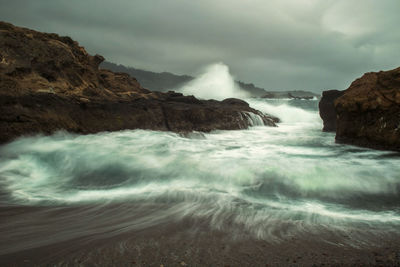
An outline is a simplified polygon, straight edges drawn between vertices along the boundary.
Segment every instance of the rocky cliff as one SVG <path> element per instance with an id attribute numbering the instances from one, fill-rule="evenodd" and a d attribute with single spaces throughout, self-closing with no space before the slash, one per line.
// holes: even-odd
<path id="1" fill-rule="evenodd" d="M 335 107 L 337 114 L 337 121 L 336 140 L 340 142 L 381 149 L 400 150 L 400 67 L 395 70 L 366 73 L 360 78 L 354 81 L 344 94 L 335 101 Z"/>
<path id="2" fill-rule="evenodd" d="M 14 26 L 0 21 L 0 142 L 5 142 L 21 135 L 39 133 L 50 133 L 62 129 L 79 133 L 93 133 L 101 131 L 111 131 L 136 128 L 157 130 L 184 131 L 210 131 L 216 129 L 241 129 L 252 125 L 256 117 L 266 125 L 275 126 L 277 119 L 253 109 L 244 101 L 232 99 L 225 100 L 221 102 L 212 100 L 206 101 L 199 100 L 192 96 L 184 96 L 176 92 L 162 93 L 149 91 L 141 86 L 136 79 L 124 73 L 115 73 L 111 71 L 99 69 L 99 65 L 104 59 L 100 55 L 91 56 L 75 41 L 68 37 L 61 37 L 56 34 L 48 34 Z"/>
<path id="3" fill-rule="evenodd" d="M 333 90 L 324 92 L 320 104 L 320 111 L 321 117 L 324 121 L 324 130 L 332 131 L 336 130 L 336 142 L 345 143 L 379 149 L 395 150 L 400 151 L 400 68 L 394 69 L 395 70 L 366 73 L 360 78 L 354 81 L 348 89 L 344 91 L 337 91 Z"/>
<path id="4" fill-rule="evenodd" d="M 321 99 L 319 103 L 319 114 L 323 121 L 323 131 L 330 132 L 335 132 L 336 130 L 336 118 L 337 116 L 334 104 L 334 101 L 339 97 L 343 95 L 344 91 L 334 90 L 323 91 Z"/>

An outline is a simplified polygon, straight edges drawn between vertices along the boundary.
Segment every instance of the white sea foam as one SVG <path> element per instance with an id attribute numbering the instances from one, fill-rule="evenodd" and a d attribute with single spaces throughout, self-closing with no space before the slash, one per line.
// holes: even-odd
<path id="1" fill-rule="evenodd" d="M 322 122 L 317 112 L 303 109 L 299 107 L 292 106 L 289 104 L 291 100 L 286 100 L 266 101 L 262 99 L 252 98 L 254 99 L 246 99 L 250 106 L 263 112 L 279 117 L 282 122 L 287 123 L 293 124 L 298 123 L 312 123 L 316 126 L 319 126 Z"/>
<path id="2" fill-rule="evenodd" d="M 228 66 L 222 63 L 218 63 L 207 66 L 199 76 L 194 80 L 189 82 L 178 90 L 187 95 L 193 95 L 199 98 L 204 99 L 212 99 L 221 100 L 234 97 L 237 98 L 243 98 L 248 97 L 247 93 L 239 88 L 235 82 L 234 77 L 230 74 Z"/>
<path id="3" fill-rule="evenodd" d="M 61 133 L 52 136 L 24 138 L 0 147 L 0 183 L 9 196 L 6 202 L 30 205 L 44 205 L 97 204 L 107 202 L 162 203 L 170 206 L 171 210 L 158 211 L 145 219 L 152 224 L 168 219 L 167 213 L 171 211 L 175 219 L 190 216 L 210 219 L 210 223 L 213 227 L 226 230 L 226 222 L 243 227 L 258 237 L 278 241 L 295 233 L 330 229 L 336 232 L 341 231 L 349 235 L 356 225 L 363 225 L 365 229 L 382 226 L 393 231 L 400 229 L 400 217 L 398 204 L 400 183 L 398 156 L 385 152 L 334 144 L 334 134 L 321 132 L 321 122 L 316 111 L 302 109 L 292 106 L 290 100 L 281 103 L 263 100 L 248 100 L 252 105 L 261 110 L 279 116 L 283 122 L 277 127 L 254 127 L 248 130 L 236 131 L 216 131 L 197 138 L 188 138 L 172 133 L 139 130 L 97 134 L 84 136 Z M 291 227 L 284 233 L 279 230 L 282 222 Z M 257 126 L 261 118 L 249 117 Z M 236 231 L 234 226 L 230 231 Z"/>

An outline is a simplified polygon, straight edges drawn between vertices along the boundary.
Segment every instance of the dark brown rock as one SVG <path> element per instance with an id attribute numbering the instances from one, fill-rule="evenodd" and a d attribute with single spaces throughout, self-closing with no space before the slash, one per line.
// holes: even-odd
<path id="1" fill-rule="evenodd" d="M 264 94 L 259 97 L 263 98 L 276 99 L 283 99 L 290 98 L 288 99 L 307 100 L 311 100 L 315 98 L 319 98 L 320 96 L 321 95 L 311 92 L 299 90 L 294 90 L 296 91 L 264 91 L 266 92 Z"/>
<path id="2" fill-rule="evenodd" d="M 192 96 L 187 96 L 174 92 L 163 93 L 150 91 L 142 87 L 136 79 L 124 73 L 117 73 L 99 68 L 99 64 L 105 59 L 99 55 L 91 56 L 75 41 L 68 37 L 61 37 L 56 34 L 42 33 L 0 22 L 0 142 L 5 142 L 22 135 L 40 133 L 51 133 L 59 129 L 80 133 L 94 133 L 102 131 L 113 131 L 125 129 L 138 129 L 167 130 L 179 132 L 198 131 L 209 131 L 217 129 L 241 129 L 246 128 L 253 123 L 244 114 L 254 114 L 260 116 L 266 125 L 275 126 L 276 119 L 251 108 L 246 102 L 240 100 L 212 101 L 199 100 Z"/>
<path id="3" fill-rule="evenodd" d="M 330 90 L 322 92 L 322 97 L 319 103 L 319 112 L 320 116 L 323 121 L 323 131 L 329 132 L 333 131 L 334 133 L 336 130 L 336 117 L 337 117 L 334 104 L 334 101 L 344 93 L 344 91 L 334 90 Z"/>
<path id="4" fill-rule="evenodd" d="M 232 105 L 236 105 L 248 107 L 249 105 L 248 103 L 242 100 L 234 98 L 229 98 L 222 101 L 223 104 Z"/>
<path id="5" fill-rule="evenodd" d="M 336 141 L 351 144 L 380 149 L 396 150 L 400 152 L 400 67 L 395 70 L 366 73 L 360 78 L 354 81 L 344 94 L 335 101 L 335 107 L 337 114 L 337 120 Z"/>

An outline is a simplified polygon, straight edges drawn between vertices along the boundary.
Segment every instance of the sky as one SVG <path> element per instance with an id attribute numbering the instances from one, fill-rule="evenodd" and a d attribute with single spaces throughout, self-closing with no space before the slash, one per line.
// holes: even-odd
<path id="1" fill-rule="evenodd" d="M 229 66 L 231 72 L 237 80 L 253 83 L 257 86 L 270 90 L 306 90 L 318 92 L 329 89 L 347 89 L 351 82 L 366 72 L 392 69 L 400 65 L 400 0 L 210 0 L 112 0 L 0 0 L 0 20 L 41 31 L 70 36 L 86 48 L 89 53 L 103 55 L 108 61 L 133 67 L 159 72 L 166 71 L 178 74 L 197 75 L 206 65 L 221 62 Z"/>

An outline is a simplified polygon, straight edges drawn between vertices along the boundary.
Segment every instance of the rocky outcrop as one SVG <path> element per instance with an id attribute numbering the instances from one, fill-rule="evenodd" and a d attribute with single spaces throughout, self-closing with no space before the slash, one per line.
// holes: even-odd
<path id="1" fill-rule="evenodd" d="M 400 67 L 395 70 L 366 73 L 360 78 L 354 81 L 344 94 L 335 101 L 335 108 L 337 115 L 336 141 L 339 142 L 380 149 L 396 150 L 400 152 Z"/>
<path id="2" fill-rule="evenodd" d="M 253 124 L 244 114 L 250 113 L 261 118 L 265 125 L 275 126 L 276 119 L 251 108 L 246 102 L 238 100 L 228 100 L 221 102 L 211 100 L 205 101 L 173 92 L 163 93 L 149 91 L 141 86 L 136 79 L 124 73 L 117 73 L 107 70 L 99 69 L 99 65 L 104 59 L 100 55 L 91 56 L 75 41 L 68 37 L 61 37 L 56 34 L 42 33 L 0 22 L 0 142 L 5 142 L 22 135 L 37 133 L 50 133 L 62 129 L 79 133 L 95 133 L 101 131 L 112 131 L 126 129 L 142 129 L 165 130 L 180 132 L 191 131 L 210 131 L 216 129 L 243 129 Z"/>
<path id="3" fill-rule="evenodd" d="M 344 91 L 334 90 L 330 90 L 322 92 L 322 97 L 319 103 L 319 112 L 320 116 L 323 121 L 323 131 L 328 132 L 335 132 L 336 130 L 336 117 L 337 117 L 335 109 L 334 102 L 336 99 L 344 94 Z"/>
<path id="4" fill-rule="evenodd" d="M 289 99 L 306 100 L 310 100 L 317 99 L 321 96 L 317 94 L 312 92 L 305 91 L 299 90 L 295 90 L 297 91 L 265 91 L 265 94 L 262 95 L 261 98 L 276 99 Z"/>

